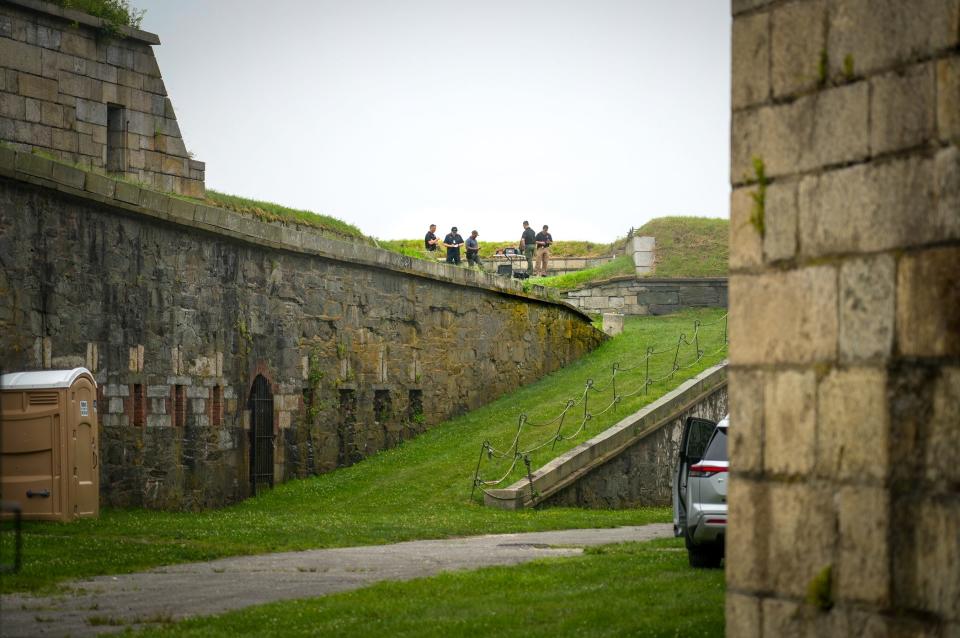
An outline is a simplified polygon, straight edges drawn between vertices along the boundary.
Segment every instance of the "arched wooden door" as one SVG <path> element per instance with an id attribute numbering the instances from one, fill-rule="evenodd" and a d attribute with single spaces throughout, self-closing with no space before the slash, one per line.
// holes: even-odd
<path id="1" fill-rule="evenodd" d="M 253 382 L 248 403 L 248 409 L 250 413 L 250 457 L 249 462 L 250 472 L 251 494 L 255 496 L 262 487 L 272 487 L 274 483 L 274 463 L 273 459 L 274 439 L 273 420 L 274 422 L 273 398 L 270 384 L 262 375 L 258 375 Z"/>

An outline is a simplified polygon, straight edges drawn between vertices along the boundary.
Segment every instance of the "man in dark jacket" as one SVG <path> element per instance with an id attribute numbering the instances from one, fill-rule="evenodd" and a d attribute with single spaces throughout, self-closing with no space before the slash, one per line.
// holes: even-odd
<path id="1" fill-rule="evenodd" d="M 534 231 L 530 226 L 528 221 L 523 221 L 523 226 L 524 230 L 520 241 L 520 245 L 527 262 L 527 277 L 532 276 L 534 269 L 533 261 L 536 245 L 536 235 Z"/>
<path id="2" fill-rule="evenodd" d="M 463 238 L 459 235 L 457 227 L 453 226 L 449 234 L 444 238 L 443 245 L 447 250 L 446 262 L 452 264 L 459 265 L 461 260 L 460 249 L 464 242 Z"/>
<path id="3" fill-rule="evenodd" d="M 424 244 L 425 250 L 431 252 L 435 252 L 437 248 L 438 239 L 435 234 L 436 226 L 435 224 L 431 224 L 428 231 L 425 236 L 424 240 Z"/>

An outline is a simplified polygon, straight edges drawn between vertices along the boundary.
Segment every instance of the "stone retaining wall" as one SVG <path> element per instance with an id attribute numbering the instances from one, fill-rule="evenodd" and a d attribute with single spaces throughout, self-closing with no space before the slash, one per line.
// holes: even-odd
<path id="1" fill-rule="evenodd" d="M 519 282 L 410 258 L 363 245 L 330 240 L 309 231 L 256 220 L 117 182 L 29 154 L 0 147 L 0 348 L 4 371 L 87 366 L 99 382 L 102 499 L 105 504 L 185 509 L 222 505 L 250 494 L 251 414 L 247 406 L 255 378 L 262 375 L 270 388 L 273 474 L 276 481 L 331 470 L 393 445 L 445 419 L 477 407 L 579 357 L 605 339 L 584 314 L 536 290 L 525 294 Z"/>
<path id="2" fill-rule="evenodd" d="M 711 368 L 603 432 L 562 455 L 532 473 L 531 479 L 523 479 L 505 489 L 491 490 L 485 497 L 485 505 L 513 509 L 542 505 L 598 508 L 621 508 L 670 504 L 672 474 L 676 464 L 684 420 L 690 415 L 718 421 L 727 414 L 727 371 L 725 362 Z"/>
<path id="3" fill-rule="evenodd" d="M 586 312 L 599 314 L 615 312 L 630 315 L 655 315 L 664 314 L 691 307 L 727 307 L 727 278 L 696 278 L 672 279 L 640 278 L 625 276 L 597 283 L 587 288 L 562 293 L 562 297 L 568 302 Z"/>

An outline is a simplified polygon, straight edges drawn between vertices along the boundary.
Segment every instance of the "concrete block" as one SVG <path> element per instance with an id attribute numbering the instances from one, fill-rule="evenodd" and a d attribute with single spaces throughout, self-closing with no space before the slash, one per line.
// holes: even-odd
<path id="1" fill-rule="evenodd" d="M 137 72 L 147 76 L 158 77 L 161 75 L 159 67 L 152 51 L 148 49 L 149 53 L 136 52 L 134 58 L 134 68 Z"/>
<path id="2" fill-rule="evenodd" d="M 956 26 L 960 20 L 960 4 L 955 0 L 913 0 L 907 3 L 900 0 L 835 0 L 832 4 L 828 41 L 829 65 L 833 76 L 843 76 L 847 59 L 857 75 L 864 75 L 906 60 L 926 57 L 935 51 L 956 45 L 960 39 L 960 30 Z"/>
<path id="3" fill-rule="evenodd" d="M 746 591 L 761 591 L 769 589 L 770 571 L 767 558 L 772 531 L 770 525 L 771 517 L 770 484 L 752 480 L 735 473 L 731 476 L 728 488 L 728 522 L 726 556 L 726 578 L 728 588 Z"/>
<path id="4" fill-rule="evenodd" d="M 167 385 L 148 385 L 146 390 L 147 397 L 164 399 L 170 396 L 170 387 Z"/>
<path id="5" fill-rule="evenodd" d="M 36 29 L 37 43 L 40 46 L 49 49 L 58 49 L 60 46 L 62 33 L 59 29 L 55 29 L 50 27 L 38 24 Z"/>
<path id="6" fill-rule="evenodd" d="M 886 374 L 883 369 L 867 368 L 834 369 L 820 383 L 816 401 L 818 422 L 817 443 L 817 475 L 827 478 L 881 484 L 889 474 L 889 441 L 890 433 L 886 394 Z"/>
<path id="7" fill-rule="evenodd" d="M 79 148 L 79 137 L 77 133 L 66 129 L 52 129 L 52 148 L 65 151 L 72 153 L 76 153 Z"/>
<path id="8" fill-rule="evenodd" d="M 820 81 L 821 54 L 826 50 L 826 1 L 815 0 L 810 2 L 785 4 L 771 12 L 771 84 L 774 97 L 781 97 L 816 88 Z"/>
<path id="9" fill-rule="evenodd" d="M 865 81 L 818 92 L 814 95 L 802 97 L 792 103 L 765 107 L 749 112 L 734 112 L 732 119 L 731 178 L 734 184 L 741 184 L 754 176 L 753 158 L 763 159 L 766 176 L 772 178 L 832 165 L 858 161 L 867 157 L 869 152 L 869 87 Z"/>
<path id="10" fill-rule="evenodd" d="M 796 254 L 798 213 L 797 192 L 798 182 L 779 182 L 769 186 L 766 190 L 764 212 L 764 220 L 765 232 L 763 239 L 763 250 L 764 260 L 771 263 L 794 258 Z"/>
<path id="11" fill-rule="evenodd" d="M 728 441 L 729 455 L 737 472 L 751 473 L 763 471 L 764 395 L 764 373 L 734 367 L 729 370 L 729 406 L 731 422 L 737 425 L 729 431 Z"/>
<path id="12" fill-rule="evenodd" d="M 602 328 L 603 332 L 612 337 L 623 333 L 624 315 L 617 313 L 603 313 L 602 318 Z"/>
<path id="13" fill-rule="evenodd" d="M 115 189 L 115 199 L 131 204 L 136 205 L 140 205 L 141 190 L 139 187 L 123 181 L 117 181 Z"/>
<path id="14" fill-rule="evenodd" d="M 119 85 L 130 88 L 137 89 L 143 89 L 144 83 L 144 76 L 131 70 L 119 68 L 117 72 L 117 81 Z"/>
<path id="15" fill-rule="evenodd" d="M 196 204 L 174 197 L 169 197 L 169 210 L 170 214 L 176 217 L 192 221 L 193 220 L 196 207 Z"/>
<path id="16" fill-rule="evenodd" d="M 13 171 L 16 165 L 17 152 L 10 148 L 4 146 L 0 146 L 0 168 Z"/>
<path id="17" fill-rule="evenodd" d="M 833 489 L 801 483 L 775 484 L 769 485 L 769 540 L 770 550 L 767 560 L 771 567 L 769 577 L 771 588 L 781 594 L 801 598 L 806 595 L 808 584 L 827 566 L 833 563 L 836 522 L 832 502 Z M 765 634 L 770 636 L 785 635 L 776 633 Z"/>
<path id="18" fill-rule="evenodd" d="M 855 166 L 802 179 L 799 188 L 799 223 L 800 251 L 803 256 L 815 257 L 833 254 L 870 252 L 917 245 L 935 240 L 938 229 L 937 216 L 932 214 L 917 214 L 917 211 L 934 211 L 933 188 L 934 183 L 933 162 L 925 158 L 911 157 L 885 163 Z"/>
<path id="19" fill-rule="evenodd" d="M 957 424 L 960 424 L 960 368 L 948 366 L 939 371 L 941 375 L 935 384 L 933 394 L 933 412 L 929 422 L 929 431 L 927 436 L 924 469 L 924 474 L 927 480 L 941 484 L 957 484 L 960 480 L 960 464 L 955 463 L 960 453 L 960 438 L 957 434 Z"/>
<path id="20" fill-rule="evenodd" d="M 62 33 L 61 37 L 60 52 L 66 54 L 75 56 L 86 59 L 92 59 L 96 58 L 96 44 L 92 39 L 85 37 L 75 30 L 67 30 Z"/>
<path id="21" fill-rule="evenodd" d="M 106 60 L 108 64 L 127 69 L 133 69 L 135 62 L 135 51 L 117 44 L 107 45 L 106 52 Z"/>
<path id="22" fill-rule="evenodd" d="M 90 192 L 98 194 L 108 198 L 113 198 L 115 193 L 116 181 L 107 177 L 95 173 L 87 172 L 84 189 Z"/>
<path id="23" fill-rule="evenodd" d="M 837 278 L 834 266 L 824 265 L 790 271 L 756 275 L 731 275 L 730 280 L 730 360 L 736 365 L 783 363 L 796 363 L 801 364 L 835 360 L 838 332 L 837 309 Z"/>
<path id="24" fill-rule="evenodd" d="M 960 239 L 960 149 L 956 146 L 950 146 L 936 153 L 934 161 L 935 197 L 937 204 L 935 228 L 936 235 L 942 239 Z"/>
<path id="25" fill-rule="evenodd" d="M 815 405 L 816 393 L 816 378 L 813 370 L 803 371 L 787 370 L 778 372 L 771 371 L 766 373 L 763 394 L 764 425 L 763 448 L 763 465 L 766 473 L 793 477 L 806 475 L 813 467 L 816 444 L 816 414 L 811 408 Z"/>
<path id="26" fill-rule="evenodd" d="M 892 352 L 895 314 L 894 297 L 896 282 L 896 264 L 892 255 L 882 254 L 874 257 L 856 258 L 843 262 L 840 271 L 840 329 L 839 352 L 841 361 L 851 363 L 886 359 Z"/>
<path id="27" fill-rule="evenodd" d="M 889 152 L 920 145 L 935 137 L 936 117 L 936 81 L 933 63 L 927 63 L 875 77 L 871 81 L 870 116 L 870 147 L 873 154 Z M 960 102 L 956 108 L 960 110 Z"/>
<path id="28" fill-rule="evenodd" d="M 41 123 L 47 126 L 58 127 L 64 127 L 64 110 L 61 105 L 44 102 L 41 105 Z"/>
<path id="29" fill-rule="evenodd" d="M 27 74 L 19 74 L 19 93 L 24 96 L 52 102 L 56 102 L 58 97 L 58 84 L 55 80 Z"/>
<path id="30" fill-rule="evenodd" d="M 890 599 L 889 531 L 890 527 L 890 512 L 889 493 L 885 488 L 852 486 L 840 488 L 835 498 L 838 513 L 839 553 L 837 566 L 834 572 L 835 596 L 842 601 L 869 603 L 883 607 L 887 605 Z"/>
<path id="31" fill-rule="evenodd" d="M 957 534 L 960 524 L 960 501 L 954 499 L 926 500 L 919 507 L 919 519 L 916 524 L 915 536 L 915 580 L 913 584 L 917 603 L 921 610 L 937 614 L 946 620 L 960 621 L 960 578 L 946 576 L 960 574 L 960 545 Z"/>
<path id="32" fill-rule="evenodd" d="M 205 414 L 206 410 L 207 401 L 204 399 L 190 399 L 189 402 L 189 413 L 195 415 L 201 415 Z"/>
<path id="33" fill-rule="evenodd" d="M 921 252 L 907 254 L 900 258 L 897 281 L 897 341 L 901 354 L 908 356 L 960 356 L 960 251 L 960 247 L 951 246 L 925 250 Z"/>
<path id="34" fill-rule="evenodd" d="M 754 269 L 762 265 L 763 238 L 758 229 L 751 220 L 754 215 L 756 203 L 754 198 L 757 192 L 757 187 L 742 187 L 731 191 L 730 210 L 730 250 L 729 265 L 732 272 Z"/>
<path id="35" fill-rule="evenodd" d="M 41 48 L 7 38 L 0 38 L 0 60 L 3 60 L 3 67 L 9 69 L 40 76 L 42 71 L 41 62 Z"/>
<path id="36" fill-rule="evenodd" d="M 167 428 L 171 427 L 171 415 L 151 413 L 146 415 L 146 427 L 150 429 L 155 428 Z"/>
<path id="37" fill-rule="evenodd" d="M 147 189 L 141 189 L 140 198 L 140 205 L 150 210 L 162 212 L 167 212 L 170 199 L 169 197 L 161 193 Z"/>
<path id="38" fill-rule="evenodd" d="M 762 638 L 761 610 L 761 598 L 732 592 L 727 592 L 725 599 L 725 636 L 737 636 L 741 638 Z"/>
<path id="39" fill-rule="evenodd" d="M 52 147 L 52 128 L 38 124 L 21 121 L 14 121 L 14 140 L 35 147 Z"/>
<path id="40" fill-rule="evenodd" d="M 105 145 L 95 142 L 92 135 L 79 134 L 78 139 L 78 147 L 79 153 L 92 157 L 95 165 L 102 166 L 105 161 Z"/>
<path id="41" fill-rule="evenodd" d="M 53 162 L 50 160 L 31 153 L 23 152 L 18 152 L 16 159 L 16 170 L 25 173 L 49 179 L 52 175 Z"/>
<path id="42" fill-rule="evenodd" d="M 25 97 L 8 93 L 0 93 L 0 117 L 5 117 L 13 119 L 21 119 L 25 118 Z"/>
<path id="43" fill-rule="evenodd" d="M 41 101 L 33 98 L 25 98 L 24 120 L 25 119 L 30 122 L 39 123 L 41 120 Z"/>
<path id="44" fill-rule="evenodd" d="M 108 412 L 114 414 L 124 413 L 124 402 L 122 398 L 110 398 L 108 402 Z"/>
<path id="45" fill-rule="evenodd" d="M 54 163 L 52 169 L 52 177 L 54 181 L 79 190 L 83 190 L 85 181 L 85 172 L 76 168 L 59 163 Z"/>
<path id="46" fill-rule="evenodd" d="M 769 14 L 762 13 L 735 20 L 732 29 L 732 106 L 734 110 L 766 101 L 770 94 L 770 82 L 769 63 L 770 57 Z"/>
<path id="47" fill-rule="evenodd" d="M 937 126 L 939 139 L 943 141 L 951 141 L 955 144 L 960 144 L 960 56 L 955 56 L 941 60 L 936 63 Z"/>
<path id="48" fill-rule="evenodd" d="M 77 99 L 76 108 L 76 119 L 82 121 L 101 126 L 107 126 L 107 105 L 105 104 L 84 99 Z"/>

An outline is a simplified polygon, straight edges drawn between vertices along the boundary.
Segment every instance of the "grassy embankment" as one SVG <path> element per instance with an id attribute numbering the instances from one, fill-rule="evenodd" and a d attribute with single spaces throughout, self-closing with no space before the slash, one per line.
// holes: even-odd
<path id="1" fill-rule="evenodd" d="M 546 421 L 562 409 L 567 399 L 580 396 L 589 377 L 604 386 L 614 362 L 630 365 L 640 360 L 648 344 L 671 351 L 654 358 L 651 377 L 669 373 L 678 333 L 690 333 L 694 320 L 715 321 L 723 311 L 703 310 L 670 316 L 629 319 L 624 334 L 607 342 L 591 354 L 553 374 L 463 416 L 440 424 L 412 441 L 376 455 L 356 465 L 314 478 L 287 482 L 265 494 L 221 510 L 193 513 L 106 509 L 99 519 L 63 524 L 29 522 L 24 527 L 24 566 L 20 574 L 2 576 L 0 591 L 43 590 L 66 578 L 135 571 L 163 564 L 212 559 L 223 556 L 328 547 L 386 543 L 421 538 L 436 538 L 470 534 L 638 524 L 670 520 L 668 508 L 602 511 L 561 508 L 516 512 L 483 507 L 478 496 L 469 498 L 473 476 L 482 442 L 487 439 L 498 448 L 510 447 L 521 410 L 529 413 L 532 422 Z M 652 386 L 647 397 L 638 394 L 590 421 L 580 438 L 561 441 L 552 452 L 549 446 L 532 457 L 534 469 L 556 454 L 595 434 L 724 356 L 714 353 L 670 380 Z M 722 338 L 722 324 L 716 324 L 702 334 L 701 347 L 711 353 Z M 621 394 L 641 387 L 643 370 L 617 377 Z M 610 393 L 591 395 L 591 412 L 598 413 L 610 400 Z M 519 443 L 522 450 L 543 439 L 544 430 L 535 428 Z M 11 539 L 9 533 L 1 534 L 0 558 L 10 562 Z M 502 472 L 502 465 L 483 465 L 484 478 Z M 680 354 L 684 365 L 695 358 L 686 346 Z M 574 429 L 578 422 L 571 417 L 567 424 Z M 522 476 L 521 467 L 509 480 Z"/>
<path id="2" fill-rule="evenodd" d="M 660 540 L 590 548 L 580 557 L 549 559 L 514 567 L 496 567 L 467 572 L 445 573 L 434 577 L 405 582 L 386 582 L 344 594 L 258 606 L 220 616 L 194 619 L 144 633 L 148 636 L 179 637 L 240 636 L 277 637 L 329 635 L 348 636 L 473 636 L 528 637 L 581 636 L 721 636 L 724 630 L 724 578 L 722 570 L 691 570 L 681 540 Z"/>
<path id="3" fill-rule="evenodd" d="M 725 219 L 694 217 L 664 217 L 651 220 L 633 232 L 639 236 L 653 236 L 655 240 L 655 269 L 651 277 L 665 278 L 726 276 L 729 251 L 728 243 L 729 231 L 729 221 Z M 614 260 L 600 266 L 558 276 L 534 279 L 536 284 L 567 290 L 575 289 L 590 283 L 635 273 L 632 258 L 622 254 Z"/>

